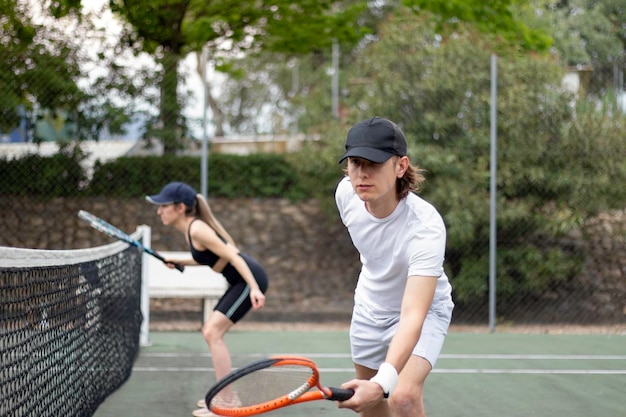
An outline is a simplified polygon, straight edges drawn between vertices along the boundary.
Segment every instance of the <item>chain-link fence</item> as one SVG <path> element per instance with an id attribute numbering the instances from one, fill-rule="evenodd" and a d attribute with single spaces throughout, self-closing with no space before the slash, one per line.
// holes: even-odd
<path id="1" fill-rule="evenodd" d="M 624 192 L 626 111 L 621 67 L 596 73 L 588 66 L 560 68 L 548 59 L 504 57 L 497 61 L 497 74 L 490 67 L 492 55 L 468 36 L 465 41 L 425 47 L 413 44 L 414 54 L 402 53 L 402 41 L 393 39 L 398 50 L 384 61 L 375 53 L 361 56 L 355 65 L 360 71 L 343 71 L 339 89 L 328 80 L 319 97 L 300 85 L 298 100 L 310 99 L 317 105 L 339 114 L 341 129 L 374 113 L 395 119 L 408 135 L 413 162 L 426 169 L 428 180 L 422 194 L 441 211 L 449 228 L 447 269 L 455 289 L 456 322 L 486 324 L 490 319 L 490 295 L 495 294 L 496 319 L 502 323 L 626 323 L 626 221 Z M 2 101 L 0 112 L 5 115 L 0 152 L 4 175 L 0 180 L 0 208 L 3 213 L 3 244 L 26 245 L 28 234 L 59 234 L 58 238 L 39 239 L 41 249 L 71 248 L 73 243 L 62 237 L 64 228 L 73 227 L 74 212 L 57 219 L 64 224 L 60 230 L 41 220 L 44 214 L 28 220 L 18 209 L 22 204 L 46 214 L 47 202 L 71 194 L 74 189 L 87 187 L 96 159 L 101 163 L 127 155 L 162 152 L 155 137 L 150 148 L 138 136 L 116 142 L 100 128 L 99 141 L 82 141 L 79 173 L 69 169 L 52 169 L 44 175 L 32 171 L 39 158 L 76 152 L 71 146 L 58 147 L 58 141 L 71 141 L 78 132 L 92 131 L 83 119 L 54 106 L 54 100 L 38 100 L 27 108 L 12 101 Z M 35 73 L 20 78 L 24 85 L 37 85 L 52 96 L 64 77 L 41 77 Z M 32 194 L 13 191 L 16 181 L 33 177 L 39 183 Z M 257 246 L 259 259 L 276 259 L 271 238 Z M 182 101 L 183 109 L 205 99 L 198 85 Z M 314 112 L 303 113 L 298 109 L 300 124 L 313 124 Z M 330 258 L 346 254 L 333 248 L 318 248 Z M 340 149 L 340 138 L 325 138 L 329 148 Z M 201 146 L 192 140 L 185 151 L 198 154 Z M 284 271 L 294 267 L 292 261 L 282 259 Z M 16 70 L 4 66 L 2 70 L 16 76 Z M 306 74 L 301 70 L 299 83 L 306 83 Z M 496 182 L 495 194 L 491 194 L 490 179 Z M 495 258 L 491 258 L 490 243 L 495 243 Z M 490 286 L 490 278 L 495 278 L 495 293 Z M 496 161 L 491 158 L 496 143 Z M 495 178 L 490 174 L 495 161 Z M 285 234 L 277 229 L 269 234 Z"/>

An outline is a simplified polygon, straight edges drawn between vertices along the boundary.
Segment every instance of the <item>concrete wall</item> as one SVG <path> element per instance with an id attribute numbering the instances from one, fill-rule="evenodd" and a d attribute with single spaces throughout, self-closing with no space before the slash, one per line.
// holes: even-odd
<path id="1" fill-rule="evenodd" d="M 237 242 L 240 250 L 257 258 L 265 268 L 270 279 L 270 288 L 263 314 L 269 316 L 310 313 L 322 309 L 325 316 L 349 317 L 352 304 L 352 294 L 359 269 L 358 256 L 338 218 L 328 221 L 314 200 L 294 204 L 282 199 L 256 200 L 243 200 L 218 199 L 209 201 L 216 216 Z M 142 199 L 107 199 L 101 198 L 37 200 L 25 198 L 16 198 L 1 202 L 8 214 L 0 218 L 0 226 L 4 232 L 0 235 L 0 246 L 6 246 L 42 249 L 79 249 L 110 243 L 112 239 L 90 227 L 76 215 L 79 210 L 86 210 L 129 233 L 134 231 L 138 225 L 145 224 L 152 228 L 152 248 L 158 251 L 188 251 L 183 235 L 172 228 L 162 226 L 154 206 Z"/>
<path id="2" fill-rule="evenodd" d="M 352 294 L 359 269 L 358 255 L 337 215 L 325 216 L 316 201 L 294 203 L 279 199 L 212 199 L 210 203 L 215 214 L 234 237 L 242 251 L 255 256 L 264 266 L 271 280 L 266 307 L 260 315 L 272 319 L 304 315 L 315 318 L 316 314 L 349 318 L 352 302 Z M 132 232 L 140 223 L 152 227 L 152 247 L 158 251 L 184 251 L 188 249 L 183 236 L 174 230 L 162 226 L 156 214 L 156 208 L 142 199 L 108 199 L 103 198 L 38 200 L 25 198 L 12 198 L 2 201 L 4 212 L 0 219 L 0 246 L 6 246 L 45 249 L 75 249 L 91 247 L 111 242 L 110 238 L 92 229 L 77 217 L 79 209 L 86 210 L 106 220 L 127 232 Z M 553 320 L 583 319 L 587 321 L 608 320 L 614 322 L 626 322 L 626 211 L 617 211 L 589 219 L 584 228 L 570 237 L 583 245 L 588 255 L 584 271 L 576 278 L 572 286 L 582 292 L 573 296 L 566 294 L 558 305 L 566 309 L 553 318 L 543 314 L 540 319 Z M 532 312 L 531 305 L 522 307 Z"/>

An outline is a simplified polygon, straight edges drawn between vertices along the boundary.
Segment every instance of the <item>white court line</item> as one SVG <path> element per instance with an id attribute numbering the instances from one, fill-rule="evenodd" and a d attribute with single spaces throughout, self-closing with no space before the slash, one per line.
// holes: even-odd
<path id="1" fill-rule="evenodd" d="M 482 369 L 478 368 L 474 369 L 454 369 L 436 368 L 431 372 L 442 374 L 530 374 L 535 375 L 540 374 L 563 375 L 626 375 L 626 369 L 618 370 L 588 369 L 573 370 L 559 369 Z M 214 372 L 214 368 L 208 367 L 146 367 L 138 366 L 133 368 L 133 372 L 201 372 L 205 373 L 210 372 Z M 336 373 L 354 373 L 354 368 L 319 368 L 321 374 Z"/>
<path id="2" fill-rule="evenodd" d="M 607 370 L 603 369 L 509 369 L 483 368 L 467 368 L 463 369 L 443 368 L 436 368 L 431 372 L 442 374 L 542 374 L 565 375 L 626 375 L 626 369 Z M 617 360 L 626 360 L 626 355 L 578 355 L 524 354 L 441 354 L 439 359 L 469 359 L 492 360 Z M 133 372 L 214 372 L 213 367 L 154 367 L 134 366 Z M 167 358 L 190 358 L 197 357 L 208 358 L 211 354 L 194 352 L 143 352 L 140 357 Z M 351 359 L 350 353 L 289 353 L 289 355 L 305 356 L 313 359 L 334 358 Z M 321 373 L 354 373 L 352 366 L 346 368 L 320 368 Z M 232 357 L 258 357 L 281 356 L 277 353 L 253 353 L 249 354 L 237 354 Z"/>
<path id="3" fill-rule="evenodd" d="M 441 359 L 487 359 L 491 360 L 504 359 L 509 360 L 513 359 L 530 360 L 609 360 L 626 360 L 626 355 L 595 355 L 591 354 L 581 355 L 564 355 L 542 354 L 443 354 L 438 357 Z"/>
<path id="4" fill-rule="evenodd" d="M 459 374 L 543 374 L 566 375 L 626 375 L 626 369 L 619 370 L 587 369 L 570 370 L 564 369 L 440 369 L 436 368 L 431 372 L 436 373 Z"/>
<path id="5" fill-rule="evenodd" d="M 626 360 L 626 355 L 594 355 L 590 354 L 580 355 L 564 355 L 542 354 L 441 354 L 438 359 L 476 359 L 499 360 L 511 360 L 515 359 L 522 360 Z M 202 353 L 192 352 L 188 353 L 182 352 L 147 352 L 140 355 L 143 357 L 166 357 L 171 358 L 182 357 L 210 357 L 210 353 Z M 288 355 L 304 356 L 313 359 L 317 358 L 321 359 L 328 358 L 351 358 L 350 353 L 288 353 Z M 285 355 L 287 353 L 270 353 L 266 354 L 253 353 L 249 354 L 233 354 L 232 357 L 264 357 Z"/>

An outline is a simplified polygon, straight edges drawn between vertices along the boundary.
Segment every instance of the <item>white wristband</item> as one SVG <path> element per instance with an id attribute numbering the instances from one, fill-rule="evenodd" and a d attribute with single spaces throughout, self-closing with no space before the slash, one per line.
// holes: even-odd
<path id="1" fill-rule="evenodd" d="M 383 362 L 385 363 L 381 364 L 376 375 L 369 380 L 372 381 L 380 385 L 383 390 L 383 392 L 386 399 L 389 396 L 395 387 L 397 383 L 398 379 L 398 374 L 394 366 L 387 362 Z"/>

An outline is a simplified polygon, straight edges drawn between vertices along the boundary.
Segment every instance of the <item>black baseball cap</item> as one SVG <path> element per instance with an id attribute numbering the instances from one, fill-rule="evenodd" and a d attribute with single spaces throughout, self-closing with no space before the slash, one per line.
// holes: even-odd
<path id="1" fill-rule="evenodd" d="M 339 161 L 339 164 L 349 157 L 362 158 L 375 163 L 382 163 L 388 160 L 392 155 L 407 156 L 407 144 L 406 139 L 401 129 L 394 123 L 389 120 L 378 117 L 374 117 L 355 124 L 348 132 L 345 147 L 346 151 Z"/>
<path id="2" fill-rule="evenodd" d="M 183 203 L 189 207 L 193 207 L 196 201 L 196 191 L 190 186 L 182 182 L 171 182 L 164 186 L 160 193 L 155 195 L 146 196 L 146 199 L 153 204 L 162 205 L 176 203 Z"/>

